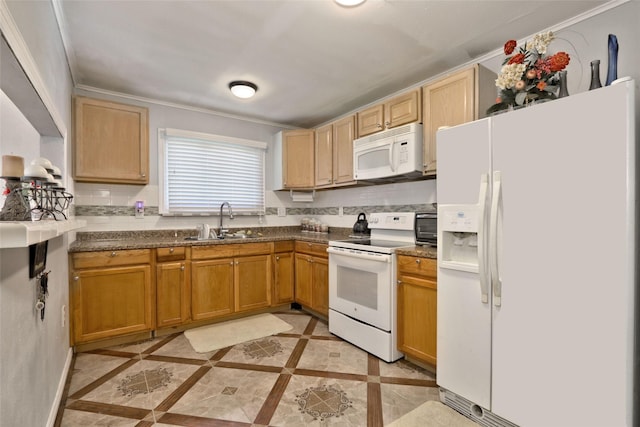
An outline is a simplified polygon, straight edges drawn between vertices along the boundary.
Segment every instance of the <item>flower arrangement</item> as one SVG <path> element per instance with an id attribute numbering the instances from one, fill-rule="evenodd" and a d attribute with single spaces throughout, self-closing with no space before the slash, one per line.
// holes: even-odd
<path id="1" fill-rule="evenodd" d="M 495 104 L 486 111 L 490 114 L 516 106 L 522 106 L 534 101 L 555 99 L 558 88 L 555 84 L 559 81 L 559 72 L 565 69 L 571 59 L 566 52 L 559 52 L 549 56 L 545 56 L 549 44 L 555 38 L 553 33 L 549 31 L 535 35 L 533 39 L 527 42 L 525 46 L 520 48 L 516 51 L 517 43 L 514 39 L 507 41 L 504 46 L 504 52 L 507 56 L 495 84 L 500 90 Z"/>

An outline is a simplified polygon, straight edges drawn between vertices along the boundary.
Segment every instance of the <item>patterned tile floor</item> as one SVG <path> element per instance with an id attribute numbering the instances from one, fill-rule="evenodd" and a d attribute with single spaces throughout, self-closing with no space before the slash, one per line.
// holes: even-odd
<path id="1" fill-rule="evenodd" d="M 299 311 L 274 313 L 292 326 L 294 330 L 204 354 L 196 353 L 182 333 L 153 339 L 145 342 L 76 354 L 64 407 L 56 422 L 57 426 L 229 426 L 384 426 L 429 400 L 439 400 L 433 374 L 403 360 L 389 364 L 330 334 L 324 321 Z"/>

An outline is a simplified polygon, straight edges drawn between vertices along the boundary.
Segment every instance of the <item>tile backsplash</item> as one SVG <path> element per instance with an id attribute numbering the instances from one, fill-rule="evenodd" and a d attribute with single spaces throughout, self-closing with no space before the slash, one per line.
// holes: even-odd
<path id="1" fill-rule="evenodd" d="M 236 215 L 233 221 L 223 217 L 225 227 L 253 227 L 298 225 L 303 217 L 312 217 L 332 227 L 351 227 L 360 212 L 370 213 L 387 211 L 398 212 L 433 210 L 432 203 L 436 202 L 436 180 L 425 180 L 412 182 L 363 186 L 329 190 L 315 191 L 313 202 L 293 202 L 288 191 L 267 191 L 265 195 L 266 199 L 266 211 L 264 216 L 249 216 Z M 75 215 L 87 221 L 86 231 L 139 230 L 159 229 L 192 228 L 204 222 L 217 227 L 220 220 L 218 216 L 160 216 L 158 209 L 158 185 L 143 186 L 76 183 L 74 205 Z M 144 218 L 134 218 L 134 203 L 139 200 L 145 201 Z"/>

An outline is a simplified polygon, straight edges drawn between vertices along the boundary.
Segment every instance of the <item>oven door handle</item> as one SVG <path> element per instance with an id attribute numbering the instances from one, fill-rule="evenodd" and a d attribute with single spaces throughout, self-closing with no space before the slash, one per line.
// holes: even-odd
<path id="1" fill-rule="evenodd" d="M 383 262 L 390 263 L 393 255 L 379 254 L 373 254 L 365 252 L 355 251 L 347 251 L 331 247 L 327 247 L 327 253 L 341 256 L 345 256 L 354 258 L 363 259 L 379 262 Z"/>

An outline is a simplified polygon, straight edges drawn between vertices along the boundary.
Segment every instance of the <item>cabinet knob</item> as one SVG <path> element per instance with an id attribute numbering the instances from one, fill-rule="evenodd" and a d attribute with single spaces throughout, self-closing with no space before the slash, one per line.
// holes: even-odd
<path id="1" fill-rule="evenodd" d="M 388 128 L 389 127 L 391 123 L 388 121 L 386 123 L 385 121 L 385 126 Z"/>
<path id="2" fill-rule="evenodd" d="M 110 256 L 113 257 L 114 257 L 118 254 L 114 251 L 112 252 L 111 252 Z"/>
<path id="3" fill-rule="evenodd" d="M 231 261 L 230 264 L 232 267 L 234 265 L 233 261 Z"/>
<path id="4" fill-rule="evenodd" d="M 278 261 L 280 260 L 280 257 L 278 256 L 277 255 L 275 259 L 277 260 L 275 261 Z"/>
<path id="5" fill-rule="evenodd" d="M 416 259 L 416 263 L 419 264 L 421 263 L 421 260 L 420 259 Z"/>
<path id="6" fill-rule="evenodd" d="M 184 271 L 185 270 L 185 266 L 183 263 L 180 268 L 181 271 Z"/>
<path id="7" fill-rule="evenodd" d="M 141 175 L 139 175 L 143 178 L 147 176 L 146 175 L 145 173 L 141 173 Z"/>
<path id="8" fill-rule="evenodd" d="M 170 248 L 169 251 L 171 253 L 175 252 L 174 251 L 174 248 Z"/>
<path id="9" fill-rule="evenodd" d="M 376 126 L 378 127 L 376 128 L 382 128 L 383 126 L 382 125 L 378 123 Z"/>
<path id="10" fill-rule="evenodd" d="M 239 262 L 237 261 L 236 260 L 235 265 L 239 265 Z"/>
<path id="11" fill-rule="evenodd" d="M 401 280 L 397 280 L 397 284 L 401 284 L 403 282 Z"/>
<path id="12" fill-rule="evenodd" d="M 78 281 L 79 280 L 79 276 L 74 276 L 73 280 L 74 278 L 74 281 Z"/>

